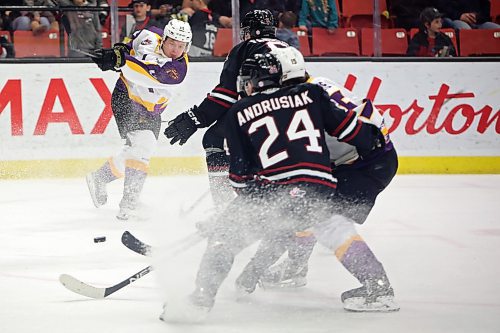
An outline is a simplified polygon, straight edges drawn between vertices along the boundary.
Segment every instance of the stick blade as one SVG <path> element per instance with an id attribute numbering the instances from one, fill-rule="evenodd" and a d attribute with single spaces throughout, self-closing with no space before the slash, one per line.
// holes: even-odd
<path id="1" fill-rule="evenodd" d="M 90 298 L 97 299 L 102 299 L 106 296 L 105 294 L 106 288 L 98 288 L 87 284 L 67 274 L 61 274 L 59 278 L 60 283 L 67 289 L 73 292 Z"/>

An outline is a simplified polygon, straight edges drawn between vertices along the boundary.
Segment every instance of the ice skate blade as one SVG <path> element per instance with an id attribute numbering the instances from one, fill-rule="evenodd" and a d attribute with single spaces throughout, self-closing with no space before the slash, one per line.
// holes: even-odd
<path id="1" fill-rule="evenodd" d="M 296 277 L 296 278 L 284 280 L 278 282 L 264 281 L 259 281 L 259 286 L 263 289 L 291 289 L 303 287 L 307 285 L 307 278 L 303 277 Z"/>
<path id="2" fill-rule="evenodd" d="M 400 310 L 400 306 L 395 302 L 393 296 L 378 296 L 374 302 L 366 302 L 366 299 L 363 297 L 355 297 L 344 300 L 344 310 L 352 312 L 395 312 Z"/>

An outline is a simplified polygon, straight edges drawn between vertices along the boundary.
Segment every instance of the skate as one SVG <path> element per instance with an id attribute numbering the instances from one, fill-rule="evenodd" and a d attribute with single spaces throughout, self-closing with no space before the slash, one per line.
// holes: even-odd
<path id="1" fill-rule="evenodd" d="M 106 184 L 100 181 L 97 176 L 95 172 L 92 172 L 86 175 L 86 180 L 91 197 L 94 204 L 96 208 L 98 208 L 103 205 L 107 203 L 107 199 Z"/>
<path id="2" fill-rule="evenodd" d="M 285 259 L 283 262 L 277 265 L 273 266 L 263 275 L 259 281 L 259 286 L 264 289 L 296 288 L 305 286 L 307 284 L 307 280 L 306 276 L 308 271 L 307 263 L 305 266 L 295 264 L 289 259 Z"/>
<path id="3" fill-rule="evenodd" d="M 259 281 L 258 276 L 257 278 L 245 272 L 244 272 L 236 279 L 235 283 L 235 287 L 237 295 L 237 298 L 241 298 L 246 296 L 254 292 L 257 286 Z"/>
<path id="4" fill-rule="evenodd" d="M 199 323 L 205 321 L 214 304 L 215 299 L 206 293 L 200 288 L 191 294 L 187 299 L 183 299 L 176 302 L 171 302 L 171 304 L 164 304 L 162 313 L 159 318 L 162 321 L 170 323 Z"/>
<path id="5" fill-rule="evenodd" d="M 364 285 L 361 287 L 344 292 L 341 296 L 341 299 L 344 305 L 344 310 L 355 312 L 392 312 L 397 311 L 401 308 L 394 300 L 394 291 L 387 281 L 380 280 L 366 281 Z"/>

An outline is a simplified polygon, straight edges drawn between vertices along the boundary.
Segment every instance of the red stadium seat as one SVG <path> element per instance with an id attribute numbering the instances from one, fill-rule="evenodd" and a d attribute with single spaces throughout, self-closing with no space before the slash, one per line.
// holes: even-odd
<path id="1" fill-rule="evenodd" d="M 345 27 L 354 28 L 373 27 L 373 0 L 343 0 L 342 5 L 343 3 L 342 15 L 344 19 L 345 23 Z M 386 0 L 379 0 L 379 9 L 381 13 L 387 11 L 387 7 Z M 390 21 L 386 17 L 381 15 L 381 24 L 384 29 L 390 26 Z"/>
<path id="2" fill-rule="evenodd" d="M 460 56 L 496 56 L 500 55 L 500 29 L 474 29 L 468 30 L 462 29 L 459 34 L 460 46 Z"/>
<path id="3" fill-rule="evenodd" d="M 319 56 L 328 55 L 339 55 L 358 56 L 360 55 L 358 34 L 356 29 L 344 28 L 336 29 L 335 34 L 329 34 L 326 28 L 312 28 L 312 53 Z"/>
<path id="4" fill-rule="evenodd" d="M 389 56 L 398 56 L 405 55 L 408 47 L 408 39 L 407 34 L 405 29 L 401 29 L 381 29 L 381 37 L 382 41 L 381 50 L 382 55 Z M 373 56 L 373 47 L 374 29 L 370 28 L 362 28 L 361 31 L 361 55 L 366 56 Z"/>
<path id="5" fill-rule="evenodd" d="M 456 51 L 457 51 L 458 54 L 457 40 L 457 36 L 455 30 L 452 28 L 444 28 L 440 30 L 440 31 L 448 36 L 452 41 Z M 410 31 L 410 41 L 413 37 L 419 30 L 418 28 L 417 28 L 412 28 Z"/>
<path id="6" fill-rule="evenodd" d="M 51 56 L 56 57 L 60 56 L 60 46 L 59 31 L 50 31 L 39 34 L 35 36 L 32 31 L 14 31 L 13 39 L 14 41 L 14 46 L 16 57 L 38 57 Z"/>
<path id="7" fill-rule="evenodd" d="M 228 28 L 219 28 L 217 32 L 216 38 L 214 44 L 213 55 L 216 57 L 223 57 L 227 56 L 227 55 L 232 48 L 232 29 Z"/>
<path id="8" fill-rule="evenodd" d="M 500 24 L 500 0 L 491 0 L 490 9 L 490 14 L 492 21 Z"/>
<path id="9" fill-rule="evenodd" d="M 111 35 L 108 30 L 104 29 L 102 29 L 101 34 L 103 48 L 110 48 L 111 46 Z"/>
<path id="10" fill-rule="evenodd" d="M 132 1 L 133 0 L 117 0 L 117 6 L 120 7 L 128 7 Z"/>
<path id="11" fill-rule="evenodd" d="M 297 28 L 292 28 L 292 32 L 293 31 L 297 34 L 299 41 L 300 47 L 300 51 L 304 57 L 307 57 L 312 55 L 311 50 L 309 39 L 307 32 L 301 31 Z"/>

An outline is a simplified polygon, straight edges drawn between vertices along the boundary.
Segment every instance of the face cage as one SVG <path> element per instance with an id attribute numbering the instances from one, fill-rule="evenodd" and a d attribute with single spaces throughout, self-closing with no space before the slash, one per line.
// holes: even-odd
<path id="1" fill-rule="evenodd" d="M 244 97 L 247 96 L 245 89 L 246 83 L 251 80 L 251 77 L 246 75 L 239 75 L 237 78 L 237 90 L 240 95 Z"/>
<path id="2" fill-rule="evenodd" d="M 240 29 L 240 39 L 241 41 L 245 41 L 245 37 L 247 34 L 250 35 L 250 28 L 248 27 L 244 27 Z"/>

